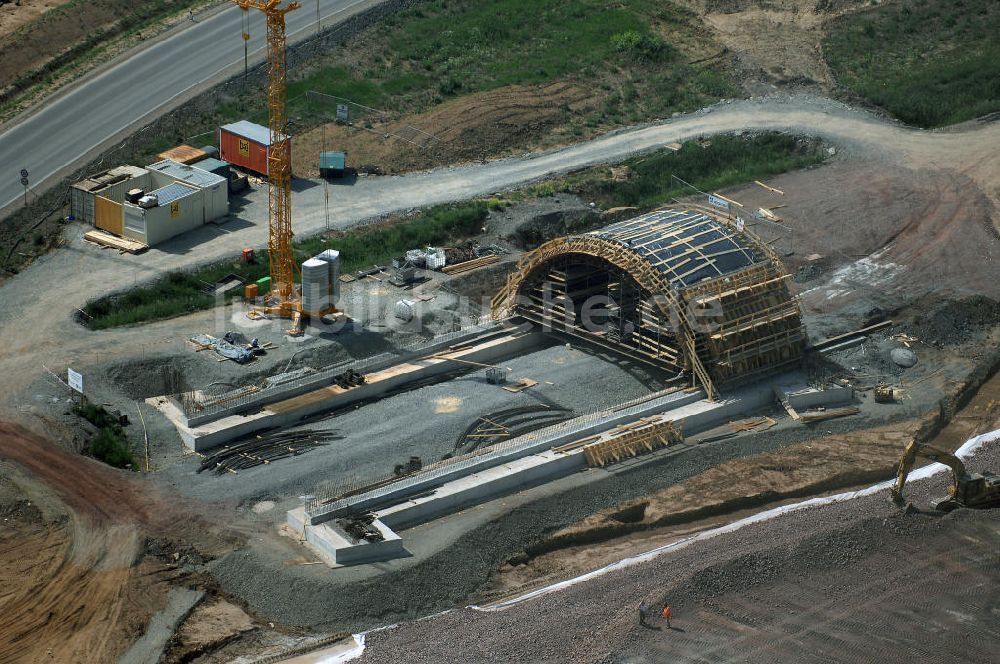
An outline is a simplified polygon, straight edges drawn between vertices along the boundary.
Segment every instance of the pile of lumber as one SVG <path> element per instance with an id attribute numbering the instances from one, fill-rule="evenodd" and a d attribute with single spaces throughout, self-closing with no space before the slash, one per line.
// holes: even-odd
<path id="1" fill-rule="evenodd" d="M 774 419 L 766 416 L 759 418 L 729 423 L 728 428 L 735 432 L 750 431 L 764 425 L 764 430 L 776 425 L 777 423 Z"/>
<path id="2" fill-rule="evenodd" d="M 121 237 L 116 236 L 100 230 L 87 231 L 84 235 L 84 240 L 98 245 L 104 247 L 116 249 L 122 252 L 126 252 L 132 254 L 142 253 L 148 249 L 148 245 L 135 241 Z"/>
<path id="3" fill-rule="evenodd" d="M 442 272 L 449 275 L 461 274 L 499 261 L 499 256 L 491 255 L 485 256 L 471 260 L 446 266 L 440 269 Z"/>

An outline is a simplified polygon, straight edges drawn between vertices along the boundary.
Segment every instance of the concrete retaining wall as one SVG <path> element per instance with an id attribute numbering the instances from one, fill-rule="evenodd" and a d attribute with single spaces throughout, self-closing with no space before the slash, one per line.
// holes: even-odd
<path id="1" fill-rule="evenodd" d="M 456 512 L 467 506 L 477 504 L 499 496 L 508 494 L 532 485 L 544 483 L 580 470 L 586 466 L 586 460 L 582 453 L 564 455 L 549 451 L 519 459 L 513 462 L 462 478 L 439 489 L 430 496 L 402 503 L 378 512 L 378 519 L 392 529 L 401 529 L 429 521 L 443 514 Z"/>
<path id="2" fill-rule="evenodd" d="M 360 401 L 379 397 L 408 383 L 423 380 L 452 371 L 459 365 L 447 360 L 429 362 L 421 365 L 419 359 L 405 364 L 414 364 L 413 370 L 406 371 L 355 387 L 293 410 L 278 412 L 266 409 L 251 415 L 231 415 L 195 429 L 178 427 L 185 444 L 195 451 L 204 451 L 229 441 L 263 429 L 292 426 L 300 420 L 311 415 L 344 407 Z M 491 363 L 513 354 L 523 353 L 539 344 L 543 339 L 542 333 L 530 333 L 486 343 L 483 347 L 462 355 L 462 359 L 479 363 Z M 317 389 L 321 390 L 329 386 L 324 385 Z"/>
<path id="3" fill-rule="evenodd" d="M 334 376 L 350 368 L 350 363 L 345 363 L 342 367 L 338 367 L 333 371 L 318 372 L 315 376 L 296 384 L 272 389 L 247 398 L 242 402 L 228 407 L 202 414 L 186 415 L 186 426 L 195 427 L 233 415 L 258 409 L 269 404 L 288 399 L 331 385 Z M 466 334 L 431 342 L 415 350 L 399 355 L 392 355 L 363 368 L 366 373 L 376 372 L 413 359 L 435 353 L 477 338 L 487 338 L 492 335 L 514 332 L 498 327 L 470 328 Z"/>

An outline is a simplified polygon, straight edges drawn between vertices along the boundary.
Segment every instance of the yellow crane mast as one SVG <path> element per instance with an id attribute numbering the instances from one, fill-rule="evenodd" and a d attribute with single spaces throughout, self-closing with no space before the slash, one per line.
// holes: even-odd
<path id="1" fill-rule="evenodd" d="M 288 132 L 286 66 L 286 14 L 299 8 L 301 3 L 294 1 L 282 7 L 281 0 L 231 0 L 245 12 L 255 8 L 266 16 L 267 35 L 268 99 L 270 144 L 268 153 L 269 207 L 269 227 L 268 252 L 270 265 L 271 289 L 266 306 L 260 308 L 261 312 L 293 319 L 292 334 L 301 333 L 301 294 L 295 283 L 295 262 L 292 245 L 290 145 Z M 249 36 L 244 29 L 244 41 Z"/>

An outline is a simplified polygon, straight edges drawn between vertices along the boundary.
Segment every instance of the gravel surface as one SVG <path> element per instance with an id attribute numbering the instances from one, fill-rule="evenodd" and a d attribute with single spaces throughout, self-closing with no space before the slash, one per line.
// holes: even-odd
<path id="1" fill-rule="evenodd" d="M 451 546 L 402 571 L 393 571 L 352 584 L 352 578 L 315 567 L 290 568 L 267 549 L 256 547 L 234 553 L 212 564 L 211 573 L 222 588 L 271 620 L 329 630 L 361 630 L 388 623 L 412 619 L 454 607 L 476 593 L 506 560 L 535 541 L 592 513 L 686 479 L 727 460 L 773 450 L 809 439 L 815 432 L 804 428 L 778 429 L 697 447 L 698 451 L 619 470 L 601 479 L 556 495 L 548 495 L 467 531 Z M 823 431 L 845 432 L 871 424 L 867 420 L 845 419 L 826 422 Z"/>
<path id="2" fill-rule="evenodd" d="M 918 337 L 926 343 L 934 345 L 953 345 L 967 341 L 979 334 L 984 329 L 994 328 L 1000 324 L 1000 302 L 982 295 L 978 295 L 959 300 L 933 301 L 923 316 L 916 317 L 913 322 L 903 327 L 906 331 Z"/>
<path id="3" fill-rule="evenodd" d="M 333 417 L 313 419 L 295 428 L 338 431 L 345 438 L 299 456 L 243 471 L 236 475 L 194 474 L 198 461 L 193 458 L 161 472 L 160 476 L 190 496 L 209 501 L 234 501 L 279 500 L 316 492 L 351 478 L 381 477 L 414 454 L 429 463 L 454 450 L 456 438 L 479 417 L 501 409 L 538 404 L 541 400 L 554 402 L 579 414 L 604 408 L 660 388 L 664 383 L 641 367 L 617 362 L 558 344 L 503 361 L 511 381 L 526 377 L 539 381 L 539 386 L 515 394 L 486 383 L 484 370 L 457 369 L 461 374 L 447 381 L 408 391 Z M 593 380 L 599 379 L 604 390 L 593 390 Z"/>
<path id="4" fill-rule="evenodd" d="M 900 661 L 901 653 L 919 653 L 921 659 L 938 662 L 992 661 L 1000 636 L 1000 626 L 995 616 L 1000 567 L 995 553 L 1000 542 L 1000 510 L 959 510 L 946 516 L 898 513 L 885 492 L 833 505 L 800 511 L 713 538 L 496 613 L 464 609 L 368 635 L 366 652 L 358 662 L 608 662 L 827 661 L 831 662 Z M 637 607 L 641 601 L 670 602 L 675 616 L 671 630 L 638 627 Z M 911 485 L 908 493 L 920 505 L 945 490 L 946 473 Z M 1000 445 L 994 443 L 971 461 L 972 469 L 1000 467 Z"/>

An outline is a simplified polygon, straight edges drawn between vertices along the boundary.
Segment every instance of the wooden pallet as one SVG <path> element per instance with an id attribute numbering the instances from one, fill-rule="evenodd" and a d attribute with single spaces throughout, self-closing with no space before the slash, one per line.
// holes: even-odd
<path id="1" fill-rule="evenodd" d="M 516 393 L 520 392 L 524 390 L 538 385 L 538 381 L 526 378 L 522 378 L 516 384 L 505 386 L 501 388 L 509 392 Z"/>

